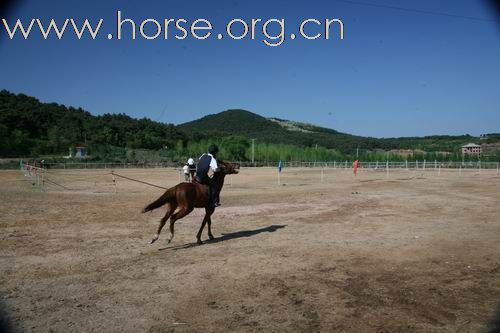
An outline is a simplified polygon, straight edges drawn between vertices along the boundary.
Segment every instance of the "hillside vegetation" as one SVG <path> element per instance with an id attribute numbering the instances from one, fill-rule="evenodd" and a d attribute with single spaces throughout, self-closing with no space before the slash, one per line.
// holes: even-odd
<path id="1" fill-rule="evenodd" d="M 256 161 L 292 160 L 297 161 L 326 161 L 352 159 L 358 150 L 360 158 L 367 160 L 382 159 L 387 157 L 384 151 L 392 149 L 417 149 L 429 152 L 446 151 L 453 152 L 447 159 L 457 159 L 460 146 L 466 143 L 480 140 L 470 136 L 438 136 L 382 139 L 352 135 L 313 125 L 274 118 L 269 119 L 245 110 L 229 110 L 176 126 L 153 121 L 147 118 L 135 119 L 123 114 L 107 114 L 95 116 L 84 110 L 53 103 L 42 103 L 35 98 L 22 94 L 14 94 L 2 89 L 0 93 L 0 157 L 29 157 L 52 156 L 61 158 L 69 153 L 68 149 L 78 144 L 86 144 L 93 160 L 143 161 L 154 160 L 182 161 L 187 157 L 195 157 L 204 152 L 209 143 L 219 143 L 224 158 L 243 161 L 250 160 L 252 156 L 251 137 L 256 139 L 253 154 Z M 500 141 L 500 135 L 491 135 L 489 141 Z"/>
<path id="2" fill-rule="evenodd" d="M 3 90 L 0 94 L 0 156 L 5 157 L 68 153 L 68 148 L 79 144 L 87 143 L 95 149 L 100 150 L 108 146 L 153 149 L 160 149 L 165 146 L 174 146 L 177 141 L 187 138 L 174 125 L 155 122 L 148 119 L 134 119 L 124 114 L 107 114 L 100 116 L 94 116 L 80 108 L 68 107 L 54 103 L 40 103 L 37 99 L 22 94 L 16 95 Z"/>
<path id="3" fill-rule="evenodd" d="M 431 152 L 445 151 L 457 152 L 462 144 L 480 139 L 469 135 L 457 136 L 437 136 L 394 138 L 379 139 L 377 138 L 357 136 L 339 132 L 335 130 L 314 125 L 274 118 L 269 119 L 245 110 L 229 110 L 216 114 L 207 116 L 178 126 L 182 130 L 210 135 L 240 135 L 252 138 L 257 138 L 261 142 L 289 144 L 304 147 L 320 146 L 329 149 L 334 149 L 345 154 L 354 154 L 359 147 L 364 151 L 368 150 L 415 149 Z"/>

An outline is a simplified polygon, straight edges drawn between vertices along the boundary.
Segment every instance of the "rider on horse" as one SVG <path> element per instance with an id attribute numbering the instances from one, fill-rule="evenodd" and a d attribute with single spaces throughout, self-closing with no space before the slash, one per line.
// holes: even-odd
<path id="1" fill-rule="evenodd" d="M 209 186 L 209 206 L 214 207 L 220 206 L 219 198 L 220 188 L 212 181 L 213 173 L 219 171 L 218 168 L 217 162 L 215 158 L 220 149 L 215 145 L 211 145 L 208 149 L 208 153 L 203 154 L 199 159 L 196 174 L 193 181 Z"/>

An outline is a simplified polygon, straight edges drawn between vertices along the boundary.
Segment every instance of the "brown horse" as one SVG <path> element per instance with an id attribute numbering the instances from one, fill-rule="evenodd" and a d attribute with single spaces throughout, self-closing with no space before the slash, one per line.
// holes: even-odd
<path id="1" fill-rule="evenodd" d="M 216 207 L 209 207 L 209 186 L 195 182 L 193 183 L 181 183 L 165 191 L 163 195 L 155 201 L 146 206 L 142 211 L 142 213 L 148 212 L 167 204 L 167 211 L 164 217 L 160 221 L 156 234 L 150 242 L 151 244 L 158 240 L 160 232 L 168 219 L 170 218 L 170 237 L 168 243 L 171 242 L 174 236 L 174 225 L 176 221 L 186 216 L 196 208 L 205 208 L 205 216 L 203 220 L 197 236 L 197 243 L 202 245 L 201 237 L 202 231 L 208 222 L 208 235 L 210 240 L 213 240 L 214 238 L 211 232 L 211 217 Z M 224 184 L 225 176 L 229 174 L 235 174 L 239 172 L 240 165 L 226 162 L 218 162 L 219 166 L 219 171 L 215 172 L 212 179 L 215 185 L 221 190 Z"/>

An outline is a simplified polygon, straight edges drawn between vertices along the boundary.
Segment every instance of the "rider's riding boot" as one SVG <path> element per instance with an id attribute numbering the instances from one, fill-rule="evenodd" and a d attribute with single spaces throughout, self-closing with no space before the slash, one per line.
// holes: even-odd
<path id="1" fill-rule="evenodd" d="M 220 199 L 220 192 L 218 191 L 217 190 L 214 196 L 215 196 L 214 202 L 215 200 L 215 207 L 221 206 Z"/>
<path id="2" fill-rule="evenodd" d="M 214 208 L 220 206 L 218 193 L 217 189 L 211 186 L 210 189 L 210 206 Z"/>

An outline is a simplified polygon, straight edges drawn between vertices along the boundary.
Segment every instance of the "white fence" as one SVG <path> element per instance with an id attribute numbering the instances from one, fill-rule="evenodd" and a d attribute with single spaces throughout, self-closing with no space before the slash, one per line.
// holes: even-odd
<path id="1" fill-rule="evenodd" d="M 241 163 L 243 168 L 254 170 L 271 183 L 292 185 L 296 182 L 300 182 L 300 184 L 327 183 L 334 177 L 366 179 L 380 179 L 401 178 L 406 173 L 410 179 L 423 177 L 428 178 L 440 177 L 457 179 L 461 177 L 467 178 L 482 176 L 488 177 L 493 176 L 500 177 L 499 163 L 471 162 L 463 163 L 459 162 L 415 161 L 393 162 L 388 161 L 358 162 L 357 177 L 353 171 L 352 161 L 332 162 L 283 162 L 281 174 L 278 170 L 276 162 L 262 163 Z M 20 161 L 20 168 L 23 175 L 28 179 L 35 189 L 43 190 L 53 188 L 68 190 L 84 190 L 117 192 L 115 176 L 125 175 L 130 178 L 134 177 L 140 181 L 148 179 L 141 175 L 157 172 L 163 176 L 165 171 L 174 176 L 178 182 L 184 181 L 182 170 L 177 163 L 141 163 L 137 164 L 129 163 L 71 163 L 51 164 L 49 169 L 43 168 Z M 232 176 L 228 180 L 228 185 L 232 186 Z M 124 173 L 123 168 L 130 169 Z M 155 172 L 151 168 L 158 168 Z M 81 171 L 74 172 L 75 168 Z M 144 172 L 139 170 L 144 168 Z M 152 182 L 156 183 L 153 178 Z"/>
<path id="2" fill-rule="evenodd" d="M 483 162 L 479 161 L 469 162 L 464 162 L 421 161 L 405 161 L 399 162 L 387 161 L 359 162 L 357 168 L 364 169 L 415 169 L 445 168 L 450 169 L 499 169 L 499 162 Z M 46 163 L 46 168 L 57 169 L 110 169 L 133 168 L 178 168 L 183 164 L 174 162 L 162 162 L 122 163 L 86 162 L 75 163 L 69 162 L 67 163 Z M 293 167 L 347 169 L 352 168 L 352 161 L 344 161 L 314 162 L 289 161 L 282 163 L 282 168 L 288 168 Z M 242 167 L 278 167 L 278 161 L 269 161 L 267 162 L 239 162 Z"/>
<path id="3" fill-rule="evenodd" d="M 455 169 L 498 169 L 500 164 L 499 162 L 483 162 L 479 161 L 469 162 L 453 162 L 449 161 L 445 162 L 439 161 L 420 161 L 406 161 L 398 162 L 388 161 L 358 162 L 358 168 L 361 169 L 415 169 L 436 169 L 440 168 Z M 352 161 L 346 161 L 320 162 L 282 162 L 282 167 L 317 168 L 346 169 L 352 169 Z M 279 162 L 258 162 L 254 163 L 250 162 L 240 162 L 241 166 L 246 167 L 277 167 Z"/>
<path id="4" fill-rule="evenodd" d="M 46 169 L 45 168 L 41 168 L 34 165 L 27 164 L 20 161 L 20 169 L 24 176 L 29 180 L 32 185 L 37 187 L 39 188 L 43 187 L 45 176 Z"/>
<path id="5" fill-rule="evenodd" d="M 152 162 L 132 163 L 92 162 L 69 162 L 65 163 L 46 163 L 45 166 L 50 169 L 112 169 L 135 168 L 162 168 L 175 167 L 177 168 L 182 164 L 173 162 Z"/>

